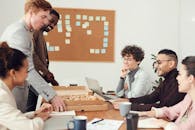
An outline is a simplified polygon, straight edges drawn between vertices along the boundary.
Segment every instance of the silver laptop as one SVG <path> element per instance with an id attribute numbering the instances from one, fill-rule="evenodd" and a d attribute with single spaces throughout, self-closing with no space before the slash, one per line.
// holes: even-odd
<path id="1" fill-rule="evenodd" d="M 99 83 L 96 79 L 85 77 L 85 79 L 87 83 L 89 89 L 90 89 L 97 94 L 104 98 L 106 101 L 118 98 L 117 96 L 112 95 L 104 94 L 101 87 L 100 87 Z"/>

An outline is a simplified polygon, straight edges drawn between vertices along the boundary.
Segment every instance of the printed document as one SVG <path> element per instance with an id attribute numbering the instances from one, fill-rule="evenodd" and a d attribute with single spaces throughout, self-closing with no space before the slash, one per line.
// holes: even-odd
<path id="1" fill-rule="evenodd" d="M 118 120 L 104 119 L 103 120 L 99 118 L 94 118 L 93 120 L 88 123 L 87 124 L 87 130 L 118 130 L 124 121 L 122 120 Z M 98 122 L 98 120 L 102 120 L 100 121 Z M 93 122 L 97 122 L 97 123 L 93 123 Z"/>

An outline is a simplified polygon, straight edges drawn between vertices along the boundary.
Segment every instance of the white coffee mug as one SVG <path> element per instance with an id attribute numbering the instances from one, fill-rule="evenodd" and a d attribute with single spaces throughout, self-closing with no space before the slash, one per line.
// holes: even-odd
<path id="1" fill-rule="evenodd" d="M 121 116 L 125 117 L 129 112 L 131 109 L 131 102 L 122 102 L 119 104 L 119 108 Z"/>

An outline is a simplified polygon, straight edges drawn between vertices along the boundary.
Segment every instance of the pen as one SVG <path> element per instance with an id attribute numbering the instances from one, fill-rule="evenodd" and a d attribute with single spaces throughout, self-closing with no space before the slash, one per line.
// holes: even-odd
<path id="1" fill-rule="evenodd" d="M 105 119 L 102 119 L 98 120 L 91 123 L 94 124 L 104 120 Z"/>

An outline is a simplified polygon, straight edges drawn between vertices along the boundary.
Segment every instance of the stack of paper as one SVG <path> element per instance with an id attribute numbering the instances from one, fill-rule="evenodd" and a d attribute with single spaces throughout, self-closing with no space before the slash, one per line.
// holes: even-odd
<path id="1" fill-rule="evenodd" d="M 57 130 L 62 129 L 60 130 L 64 129 L 67 129 L 67 124 L 70 120 L 74 120 L 73 119 L 76 114 L 75 115 L 75 111 L 67 111 L 63 112 L 53 112 L 49 115 L 52 116 L 47 120 L 46 121 L 44 126 L 44 130 Z"/>
<path id="2" fill-rule="evenodd" d="M 93 122 L 94 122 L 98 120 L 102 120 L 98 118 L 94 118 L 93 120 L 88 123 L 87 124 L 87 130 L 118 130 L 120 126 L 121 126 L 124 121 L 120 120 L 115 120 L 105 119 L 99 122 L 93 124 Z"/>
<path id="3" fill-rule="evenodd" d="M 51 117 L 58 116 L 69 116 L 67 115 L 75 116 L 76 115 L 75 111 L 71 110 L 73 111 L 70 111 L 58 112 L 53 111 L 50 115 Z"/>

